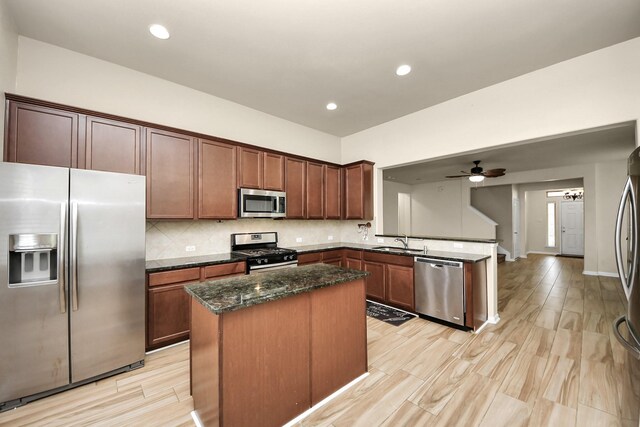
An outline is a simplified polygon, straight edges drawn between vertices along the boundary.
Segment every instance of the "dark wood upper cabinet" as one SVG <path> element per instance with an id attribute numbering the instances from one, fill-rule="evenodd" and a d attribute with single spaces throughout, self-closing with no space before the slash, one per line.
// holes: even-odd
<path id="1" fill-rule="evenodd" d="M 263 189 L 263 152 L 258 150 L 242 147 L 238 147 L 238 188 L 246 188 Z"/>
<path id="2" fill-rule="evenodd" d="M 147 217 L 154 219 L 195 219 L 199 218 L 228 219 L 237 217 L 237 188 L 250 188 L 287 192 L 287 218 L 304 219 L 373 219 L 373 162 L 361 161 L 340 167 L 311 159 L 292 157 L 279 153 L 213 137 L 207 139 L 187 131 L 182 132 L 145 122 L 5 93 L 6 100 L 4 161 L 147 175 Z"/>
<path id="3" fill-rule="evenodd" d="M 263 158 L 263 172 L 264 170 L 263 186 L 265 190 L 281 191 L 285 191 L 285 160 L 284 156 L 272 153 L 265 152 Z"/>
<path id="4" fill-rule="evenodd" d="M 286 183 L 285 190 L 287 194 L 287 198 L 286 217 L 292 219 L 304 219 L 306 216 L 306 196 L 305 192 L 306 184 L 306 161 L 287 157 L 285 162 L 286 170 Z"/>
<path id="5" fill-rule="evenodd" d="M 236 158 L 236 147 L 229 144 L 200 139 L 198 145 L 199 149 L 198 186 L 198 218 L 205 219 L 236 219 L 237 211 Z"/>
<path id="6" fill-rule="evenodd" d="M 310 219 L 324 219 L 324 165 L 319 163 L 307 162 L 306 196 L 306 217 Z"/>
<path id="7" fill-rule="evenodd" d="M 325 180 L 324 178 L 325 198 L 325 219 L 341 219 L 341 172 L 340 168 L 335 166 L 326 165 L 324 170 Z"/>
<path id="8" fill-rule="evenodd" d="M 147 218 L 195 219 L 195 139 L 187 135 L 153 129 L 146 129 L 146 162 L 147 184 Z"/>
<path id="9" fill-rule="evenodd" d="M 85 164 L 86 169 L 132 174 L 143 174 L 141 156 L 141 140 L 142 128 L 137 125 L 89 116 L 86 120 L 86 140 L 85 153 L 86 157 Z"/>
<path id="10" fill-rule="evenodd" d="M 79 115 L 75 113 L 17 102 L 8 102 L 8 136 L 5 151 L 5 160 L 11 162 L 77 168 L 78 164 Z"/>
<path id="11" fill-rule="evenodd" d="M 360 219 L 373 220 L 373 163 L 363 161 L 345 167 L 345 219 Z"/>

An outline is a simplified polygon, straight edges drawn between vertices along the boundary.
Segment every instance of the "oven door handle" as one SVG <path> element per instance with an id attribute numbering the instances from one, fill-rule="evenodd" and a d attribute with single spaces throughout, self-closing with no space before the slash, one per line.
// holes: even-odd
<path id="1" fill-rule="evenodd" d="M 295 261 L 291 261 L 280 263 L 268 265 L 269 264 L 253 266 L 250 267 L 250 271 L 255 271 L 267 269 L 273 269 L 273 270 L 281 268 L 293 267 L 297 266 L 298 262 L 297 260 L 293 260 Z"/>

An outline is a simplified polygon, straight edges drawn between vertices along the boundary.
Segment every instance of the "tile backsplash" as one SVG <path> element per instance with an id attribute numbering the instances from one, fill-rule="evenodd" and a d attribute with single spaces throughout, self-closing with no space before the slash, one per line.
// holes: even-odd
<path id="1" fill-rule="evenodd" d="M 366 221 L 309 220 L 241 219 L 243 220 L 215 221 L 206 220 L 192 221 L 146 221 L 146 260 L 152 260 L 230 252 L 230 234 L 248 232 L 278 232 L 279 245 L 283 247 L 311 244 L 330 243 L 329 236 L 333 236 L 333 242 L 362 242 L 363 234 L 358 232 L 358 224 Z M 375 224 L 368 231 L 368 238 L 365 243 L 375 243 L 376 239 L 374 235 Z M 296 239 L 302 239 L 301 243 Z"/>

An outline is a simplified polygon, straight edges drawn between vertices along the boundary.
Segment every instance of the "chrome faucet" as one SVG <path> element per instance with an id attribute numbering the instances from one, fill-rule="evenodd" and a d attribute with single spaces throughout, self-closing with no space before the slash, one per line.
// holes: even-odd
<path id="1" fill-rule="evenodd" d="M 399 237 L 395 239 L 394 238 L 394 242 L 399 242 L 403 244 L 404 250 L 408 250 L 408 236 L 406 235 L 404 235 L 404 239 L 403 239 Z"/>

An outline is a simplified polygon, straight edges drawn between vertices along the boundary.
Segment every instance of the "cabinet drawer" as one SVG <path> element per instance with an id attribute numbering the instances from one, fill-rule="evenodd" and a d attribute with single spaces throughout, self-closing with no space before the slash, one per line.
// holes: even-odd
<path id="1" fill-rule="evenodd" d="M 200 267 L 195 267 L 193 268 L 183 269 L 149 274 L 149 279 L 148 284 L 150 287 L 168 284 L 190 281 L 196 281 L 200 280 Z"/>
<path id="2" fill-rule="evenodd" d="M 322 252 L 314 252 L 316 253 L 312 253 L 302 254 L 298 255 L 298 264 L 300 265 L 316 263 L 320 263 L 322 260 Z"/>
<path id="3" fill-rule="evenodd" d="M 231 275 L 244 274 L 246 269 L 245 262 L 235 262 L 237 263 L 232 263 L 212 265 L 203 267 L 203 273 L 202 280 L 206 279 L 227 276 Z"/>
<path id="4" fill-rule="evenodd" d="M 332 260 L 341 259 L 343 256 L 343 250 L 329 250 L 331 251 L 326 251 L 322 253 L 322 257 L 323 261 L 328 261 Z"/>
<path id="5" fill-rule="evenodd" d="M 344 254 L 346 258 L 357 259 L 362 259 L 362 251 L 358 250 L 348 249 L 344 249 Z"/>
<path id="6" fill-rule="evenodd" d="M 384 254 L 372 252 L 364 251 L 363 258 L 366 261 L 371 261 L 404 266 L 413 266 L 414 262 L 413 257 L 409 256 L 399 255 Z"/>

